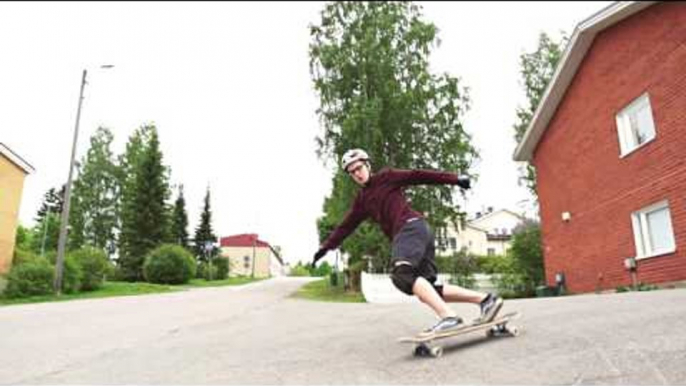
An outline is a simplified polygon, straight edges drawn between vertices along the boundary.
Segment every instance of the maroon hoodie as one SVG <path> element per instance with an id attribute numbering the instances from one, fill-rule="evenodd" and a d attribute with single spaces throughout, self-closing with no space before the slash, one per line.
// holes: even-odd
<path id="1" fill-rule="evenodd" d="M 330 250 L 338 247 L 348 235 L 353 232 L 360 223 L 369 217 L 379 224 L 391 242 L 409 218 L 425 217 L 410 207 L 404 194 L 404 187 L 409 185 L 430 184 L 458 184 L 458 175 L 453 173 L 423 170 L 382 169 L 379 173 L 372 175 L 365 186 L 358 193 L 351 208 L 347 213 L 344 219 L 322 245 L 322 249 Z"/>

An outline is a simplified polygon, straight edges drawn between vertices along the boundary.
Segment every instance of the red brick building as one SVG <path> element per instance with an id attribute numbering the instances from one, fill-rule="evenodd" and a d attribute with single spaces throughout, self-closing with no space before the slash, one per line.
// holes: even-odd
<path id="1" fill-rule="evenodd" d="M 616 2 L 578 25 L 527 131 L 514 156 L 515 161 L 530 161 L 536 168 L 547 283 L 554 286 L 557 274 L 562 273 L 571 292 L 606 290 L 633 284 L 631 264 L 635 262 L 635 281 L 644 283 L 661 284 L 686 280 L 686 2 Z"/>

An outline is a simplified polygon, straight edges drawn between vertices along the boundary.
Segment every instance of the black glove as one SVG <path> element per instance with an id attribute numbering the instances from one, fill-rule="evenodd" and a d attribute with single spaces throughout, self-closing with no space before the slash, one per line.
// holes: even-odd
<path id="1" fill-rule="evenodd" d="M 313 269 L 314 267 L 315 269 L 316 262 L 322 258 L 327 252 L 327 250 L 325 249 L 319 249 L 314 255 L 313 260 L 311 265 Z"/>
<path id="2" fill-rule="evenodd" d="M 465 175 L 458 175 L 458 179 L 457 184 L 460 188 L 467 190 L 471 188 L 471 181 L 469 176 Z"/>

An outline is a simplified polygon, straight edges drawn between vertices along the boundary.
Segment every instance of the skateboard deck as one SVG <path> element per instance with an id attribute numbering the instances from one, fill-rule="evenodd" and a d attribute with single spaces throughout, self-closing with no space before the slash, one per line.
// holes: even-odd
<path id="1" fill-rule="evenodd" d="M 430 335 L 422 336 L 418 335 L 411 337 L 402 337 L 397 340 L 401 343 L 411 343 L 415 344 L 414 356 L 425 356 L 440 357 L 442 354 L 442 346 L 438 345 L 432 347 L 431 343 L 438 340 L 478 331 L 486 330 L 486 337 L 506 336 L 510 336 L 514 337 L 518 336 L 520 331 L 518 327 L 508 323 L 522 315 L 519 311 L 514 311 L 498 316 L 489 322 L 484 323 L 477 321 L 455 329 Z"/>

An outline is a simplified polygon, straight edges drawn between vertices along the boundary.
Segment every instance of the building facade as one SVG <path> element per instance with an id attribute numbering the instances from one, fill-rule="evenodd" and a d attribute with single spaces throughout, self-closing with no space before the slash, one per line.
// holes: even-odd
<path id="1" fill-rule="evenodd" d="M 240 234 L 221 238 L 220 243 L 221 251 L 219 257 L 229 259 L 229 274 L 231 277 L 240 276 L 253 276 L 259 278 L 263 278 L 277 276 L 281 276 L 285 274 L 285 267 L 278 248 L 272 246 L 268 243 L 259 239 L 258 234 Z"/>
<path id="2" fill-rule="evenodd" d="M 618 2 L 585 20 L 576 29 L 528 129 L 515 154 L 515 160 L 532 162 L 536 166 L 546 278 L 549 285 L 555 285 L 555 278 L 563 277 L 566 285 L 573 293 L 608 290 L 637 283 L 664 284 L 686 280 L 686 70 L 686 2 Z"/>
<path id="3" fill-rule="evenodd" d="M 477 213 L 476 217 L 463 224 L 458 223 L 456 227 L 452 226 L 448 227 L 445 240 L 438 241 L 437 255 L 450 255 L 459 251 L 464 250 L 473 255 L 505 255 L 510 247 L 513 233 L 516 227 L 524 221 L 524 217 L 506 209 L 494 211 L 491 207 L 483 213 Z"/>
<path id="4" fill-rule="evenodd" d="M 33 167 L 15 153 L 8 147 L 0 142 L 0 274 L 5 274 L 10 270 L 14 252 L 18 218 L 25 177 L 34 171 Z"/>

